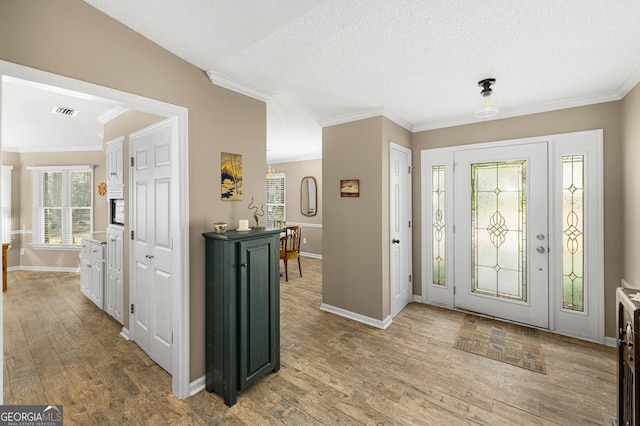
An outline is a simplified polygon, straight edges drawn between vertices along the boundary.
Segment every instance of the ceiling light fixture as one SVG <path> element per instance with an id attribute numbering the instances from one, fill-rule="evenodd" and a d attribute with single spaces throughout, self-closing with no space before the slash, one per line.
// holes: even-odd
<path id="1" fill-rule="evenodd" d="M 493 92 L 491 86 L 497 81 L 493 78 L 488 78 L 478 82 L 478 86 L 482 88 L 481 93 L 481 98 L 479 107 L 475 111 L 474 116 L 480 118 L 487 118 L 492 117 L 498 114 L 499 112 L 498 108 L 494 105 L 495 97 L 491 95 Z"/>

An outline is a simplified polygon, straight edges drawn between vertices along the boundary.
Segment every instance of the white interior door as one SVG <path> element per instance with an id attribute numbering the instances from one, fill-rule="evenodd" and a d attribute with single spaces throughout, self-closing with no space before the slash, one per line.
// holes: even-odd
<path id="1" fill-rule="evenodd" d="M 164 124 L 151 126 L 148 131 L 143 130 L 130 138 L 130 150 L 134 159 L 132 170 L 133 194 L 133 206 L 132 229 L 134 233 L 133 242 L 133 296 L 132 301 L 134 308 L 132 316 L 134 341 L 155 361 L 169 373 L 172 369 L 172 346 L 173 342 L 171 293 L 173 281 L 172 267 L 171 210 L 171 177 L 172 164 L 171 149 L 172 123 L 168 120 Z"/>
<path id="2" fill-rule="evenodd" d="M 398 145 L 391 143 L 390 148 L 390 273 L 391 305 L 391 316 L 395 317 L 411 300 L 413 293 L 411 279 L 411 229 L 410 225 L 411 217 L 411 155 L 410 151 Z"/>
<path id="3" fill-rule="evenodd" d="M 456 307 L 497 317 L 545 328 L 549 326 L 548 295 L 549 280 L 548 229 L 547 144 L 543 142 L 493 148 L 472 149 L 457 151 L 454 156 L 455 214 L 455 258 L 456 262 L 454 302 Z"/>

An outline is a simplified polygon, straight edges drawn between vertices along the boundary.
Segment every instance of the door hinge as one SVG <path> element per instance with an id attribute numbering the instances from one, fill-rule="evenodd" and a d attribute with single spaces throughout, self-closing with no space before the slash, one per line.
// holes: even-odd
<path id="1" fill-rule="evenodd" d="M 134 304 L 131 304 L 130 307 L 130 313 L 133 314 L 134 314 Z"/>
<path id="2" fill-rule="evenodd" d="M 412 281 L 412 276 L 410 273 L 409 278 L 409 283 L 413 282 Z"/>
<path id="3" fill-rule="evenodd" d="M 134 158 L 135 157 L 130 157 L 130 166 L 133 167 L 135 163 Z"/>
<path id="4" fill-rule="evenodd" d="M 412 168 L 412 166 L 408 166 L 408 174 L 411 174 Z"/>
<path id="5" fill-rule="evenodd" d="M 408 223 L 408 227 L 411 228 L 411 220 L 409 220 Z"/>
<path id="6" fill-rule="evenodd" d="M 134 232 L 136 231 L 132 230 L 130 232 L 130 236 L 131 240 L 134 240 L 135 236 Z"/>

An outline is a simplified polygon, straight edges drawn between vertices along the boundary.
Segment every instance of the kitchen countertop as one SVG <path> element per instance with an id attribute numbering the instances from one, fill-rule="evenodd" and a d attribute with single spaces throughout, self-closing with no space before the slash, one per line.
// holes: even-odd
<path id="1" fill-rule="evenodd" d="M 83 238 L 99 244 L 106 244 L 106 231 L 96 231 L 92 232 L 83 234 Z"/>

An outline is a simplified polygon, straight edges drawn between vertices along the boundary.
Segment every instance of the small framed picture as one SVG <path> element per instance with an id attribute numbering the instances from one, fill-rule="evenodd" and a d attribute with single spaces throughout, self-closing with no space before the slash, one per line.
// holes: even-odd
<path id="1" fill-rule="evenodd" d="M 350 179 L 346 180 L 340 180 L 340 193 L 341 197 L 359 197 L 359 179 Z"/>

